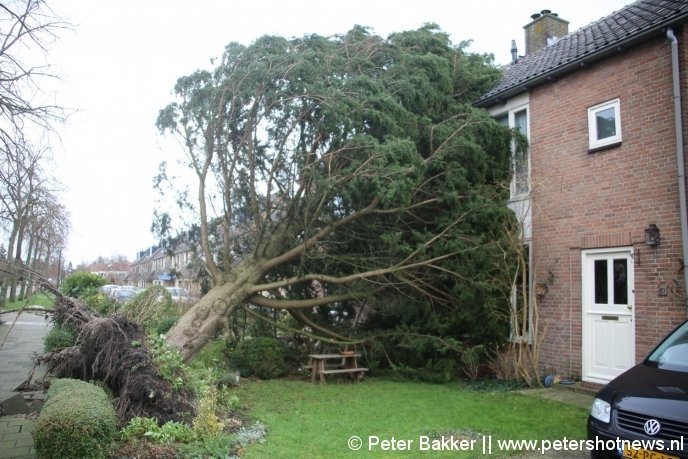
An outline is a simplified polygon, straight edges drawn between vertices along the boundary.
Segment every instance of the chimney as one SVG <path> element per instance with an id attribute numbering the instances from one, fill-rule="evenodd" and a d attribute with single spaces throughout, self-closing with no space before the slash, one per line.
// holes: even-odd
<path id="1" fill-rule="evenodd" d="M 530 55 L 555 42 L 560 38 L 568 34 L 568 26 L 569 22 L 559 18 L 557 14 L 553 13 L 549 10 L 543 10 L 539 13 L 531 14 L 532 21 L 524 27 L 525 33 L 526 55 Z"/>
<path id="2" fill-rule="evenodd" d="M 516 40 L 512 40 L 511 45 L 511 51 L 512 63 L 516 63 L 518 60 L 518 51 L 516 43 Z"/>

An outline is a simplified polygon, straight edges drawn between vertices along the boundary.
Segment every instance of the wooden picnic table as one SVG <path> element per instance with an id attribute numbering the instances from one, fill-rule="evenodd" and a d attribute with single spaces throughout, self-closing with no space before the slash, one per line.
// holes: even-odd
<path id="1" fill-rule="evenodd" d="M 313 354 L 309 355 L 311 372 L 311 379 L 314 384 L 318 378 L 322 384 L 326 382 L 325 375 L 332 374 L 348 374 L 355 377 L 358 380 L 362 379 L 364 373 L 368 371 L 368 368 L 358 367 L 358 361 L 359 353 L 350 353 L 340 354 Z"/>

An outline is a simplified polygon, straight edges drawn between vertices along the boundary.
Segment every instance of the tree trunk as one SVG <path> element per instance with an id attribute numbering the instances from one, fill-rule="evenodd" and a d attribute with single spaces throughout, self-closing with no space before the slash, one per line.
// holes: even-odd
<path id="1" fill-rule="evenodd" d="M 17 234 L 17 239 L 15 249 L 15 267 L 14 274 L 11 279 L 9 297 L 9 302 L 15 302 L 17 299 L 17 284 L 20 278 L 23 279 L 24 272 L 20 273 L 18 272 L 22 267 L 23 263 L 21 259 L 21 255 L 23 243 L 25 227 L 23 220 L 19 222 L 19 226 Z"/>
<path id="2" fill-rule="evenodd" d="M 23 280 L 19 286 L 19 297 L 26 301 L 28 297 L 27 289 L 30 284 L 32 280 L 32 274 L 31 270 L 27 270 L 22 278 Z M 28 268 L 32 268 L 32 261 L 33 253 L 35 248 L 36 238 L 34 232 L 30 230 L 29 237 L 29 242 L 27 250 L 25 265 Z"/>
<path id="3" fill-rule="evenodd" d="M 7 299 L 9 286 L 14 282 L 15 276 L 15 269 L 13 261 L 14 248 L 18 230 L 18 225 L 14 222 L 11 233 L 9 238 L 7 254 L 8 270 L 5 280 L 0 291 L 0 307 L 4 307 Z"/>
<path id="4" fill-rule="evenodd" d="M 235 309 L 246 301 L 253 294 L 250 289 L 257 283 L 264 273 L 258 263 L 252 260 L 247 260 L 234 270 L 225 283 L 214 287 L 180 318 L 177 322 L 167 333 L 167 342 L 181 350 L 184 360 L 187 362 L 210 341 L 215 337 L 219 329 L 224 325 L 227 318 Z"/>

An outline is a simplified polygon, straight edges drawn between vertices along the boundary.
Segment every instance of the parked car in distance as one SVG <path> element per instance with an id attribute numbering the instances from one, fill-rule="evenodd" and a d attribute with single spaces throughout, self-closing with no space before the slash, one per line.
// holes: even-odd
<path id="1" fill-rule="evenodd" d="M 114 284 L 107 284 L 98 288 L 99 292 L 104 294 L 107 296 L 111 296 L 112 292 L 121 286 Z"/>
<path id="2" fill-rule="evenodd" d="M 173 302 L 178 303 L 187 303 L 195 301 L 195 298 L 190 294 L 188 290 L 178 287 L 166 287 L 166 289 L 170 294 Z"/>
<path id="3" fill-rule="evenodd" d="M 120 303 L 125 303 L 130 300 L 138 293 L 136 290 L 129 288 L 117 288 L 112 291 L 111 296 L 114 300 Z"/>
<path id="4" fill-rule="evenodd" d="M 598 446 L 591 454 L 593 458 L 672 459 L 688 459 L 688 320 L 669 334 L 641 363 L 628 370 L 603 387 L 594 399 L 587 425 L 588 439 Z"/>

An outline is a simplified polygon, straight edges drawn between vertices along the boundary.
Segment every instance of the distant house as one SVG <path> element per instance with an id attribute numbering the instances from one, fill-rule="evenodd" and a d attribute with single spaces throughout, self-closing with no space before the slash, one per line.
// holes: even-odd
<path id="1" fill-rule="evenodd" d="M 154 285 L 154 270 L 152 261 L 153 255 L 159 251 L 159 247 L 153 246 L 149 248 L 138 252 L 135 261 L 131 263 L 129 275 L 127 278 L 127 283 L 141 288 L 145 288 Z"/>
<path id="2" fill-rule="evenodd" d="M 476 103 L 513 128 L 517 128 L 529 139 L 529 152 L 515 157 L 510 206 L 520 218 L 530 256 L 530 298 L 537 302 L 544 340 L 540 359 L 544 370 L 595 383 L 605 383 L 643 358 L 660 338 L 688 316 L 685 298 L 688 251 L 688 222 L 685 199 L 685 141 L 688 130 L 686 109 L 688 85 L 688 3 L 684 0 L 640 0 L 570 34 L 567 22 L 549 10 L 533 15 L 525 28 L 527 47 L 525 57 L 514 54 L 514 62 L 506 68 L 502 80 Z"/>
<path id="3" fill-rule="evenodd" d="M 182 287 L 193 293 L 200 293 L 200 288 L 195 273 L 190 267 L 194 256 L 192 249 L 186 244 L 182 242 L 177 244 L 171 249 L 154 246 L 139 252 L 136 259 L 131 265 L 127 282 L 132 285 L 143 288 L 158 285 L 169 287 Z"/>

